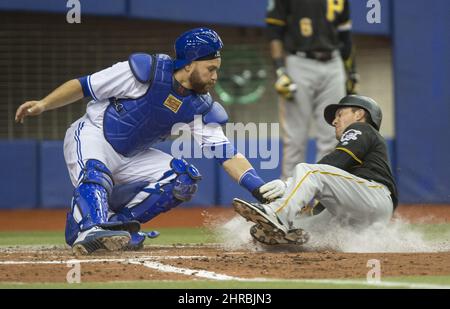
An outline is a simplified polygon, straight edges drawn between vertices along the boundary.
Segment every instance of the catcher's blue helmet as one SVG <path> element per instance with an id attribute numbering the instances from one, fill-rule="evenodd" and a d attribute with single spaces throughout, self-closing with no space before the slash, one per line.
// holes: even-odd
<path id="1" fill-rule="evenodd" d="M 177 70 L 193 62 L 191 61 L 212 59 L 220 57 L 220 50 L 223 46 L 222 40 L 216 32 L 208 28 L 195 28 L 184 33 L 176 39 L 175 44 L 176 59 L 174 61 L 174 70 Z"/>

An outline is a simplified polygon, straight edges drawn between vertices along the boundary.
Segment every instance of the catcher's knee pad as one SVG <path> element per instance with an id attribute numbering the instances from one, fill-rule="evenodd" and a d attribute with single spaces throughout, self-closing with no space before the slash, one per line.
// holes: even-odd
<path id="1" fill-rule="evenodd" d="M 178 175 L 175 179 L 173 190 L 173 195 L 178 199 L 184 202 L 191 200 L 198 188 L 198 186 L 196 183 L 203 178 L 195 166 L 188 164 L 185 160 L 181 159 L 173 159 L 170 164 L 172 171 Z"/>
<path id="2" fill-rule="evenodd" d="M 108 201 L 108 197 L 112 190 L 113 184 L 112 174 L 104 164 L 97 160 L 92 159 L 87 161 L 81 172 L 81 178 L 77 187 L 74 191 L 70 210 L 67 215 L 65 236 L 67 244 L 72 245 L 76 239 L 79 232 L 89 229 L 93 227 L 107 222 Z"/>
<path id="3" fill-rule="evenodd" d="M 116 213 L 110 218 L 110 222 L 117 221 L 123 221 L 136 220 L 142 223 L 146 222 L 163 212 L 165 212 L 192 198 L 197 190 L 197 182 L 201 179 L 201 175 L 193 165 L 188 164 L 185 160 L 179 159 L 174 159 L 170 163 L 171 169 L 161 177 L 156 184 L 152 184 L 144 188 L 140 191 L 149 194 L 144 200 L 138 204 L 127 207 L 124 205 L 115 205 L 115 209 Z"/>

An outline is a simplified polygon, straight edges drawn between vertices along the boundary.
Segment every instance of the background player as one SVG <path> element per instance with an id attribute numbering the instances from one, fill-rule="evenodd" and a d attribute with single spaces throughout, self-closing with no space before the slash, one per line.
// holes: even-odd
<path id="1" fill-rule="evenodd" d="M 250 204 L 236 198 L 234 202 L 235 210 L 245 218 L 256 223 L 251 229 L 251 235 L 257 240 L 266 244 L 284 244 L 289 243 L 304 244 L 308 239 L 308 234 L 304 232 L 324 231 L 334 224 L 355 228 L 364 228 L 376 223 L 388 223 L 397 204 L 397 191 L 388 160 L 386 143 L 378 131 L 380 127 L 382 118 L 381 110 L 376 102 L 369 97 L 351 95 L 343 98 L 339 103 L 327 106 L 324 112 L 324 117 L 327 122 L 335 127 L 335 135 L 339 142 L 334 151 L 324 157 L 316 164 L 301 163 L 296 166 L 293 177 L 287 180 L 286 185 L 280 180 L 266 184 L 260 190 L 265 198 L 271 199 L 283 193 L 281 198 L 268 204 Z M 314 197 L 326 208 L 318 215 L 310 217 L 300 215 L 302 209 Z"/>
<path id="2" fill-rule="evenodd" d="M 66 105 L 85 97 L 92 97 L 85 115 L 71 125 L 67 131 L 64 142 L 64 155 L 71 179 L 75 187 L 71 209 L 67 216 L 66 229 L 66 242 L 73 247 L 76 253 L 86 254 L 101 249 L 116 250 L 124 248 L 140 248 L 146 236 L 139 233 L 139 223 L 147 222 L 159 214 L 191 199 L 196 191 L 201 175 L 191 164 L 150 147 L 169 136 L 173 125 L 177 123 L 188 123 L 195 138 L 205 150 L 211 152 L 229 175 L 262 202 L 262 197 L 258 190 L 264 183 L 244 156 L 238 153 L 225 136 L 220 125 L 225 123 L 228 118 L 222 106 L 213 100 L 208 92 L 215 84 L 221 64 L 220 51 L 224 45 L 217 33 L 207 28 L 196 28 L 182 34 L 175 42 L 176 60 L 164 54 L 132 54 L 127 61 L 117 63 L 111 67 L 91 75 L 68 81 L 40 101 L 30 101 L 21 105 L 16 112 L 16 121 L 22 122 L 25 117 L 38 115 L 45 111 Z M 202 127 L 195 126 L 194 117 L 200 116 Z"/>
<path id="3" fill-rule="evenodd" d="M 275 65 L 277 76 L 275 87 L 280 96 L 280 119 L 283 135 L 283 149 L 282 174 L 283 178 L 291 177 L 296 164 L 304 162 L 310 122 L 314 120 L 316 128 L 317 154 L 317 159 L 321 158 L 332 150 L 336 144 L 333 135 L 333 131 L 322 118 L 324 107 L 346 95 L 346 74 L 343 59 L 347 65 L 348 70 L 347 87 L 347 93 L 354 93 L 357 79 L 352 54 L 351 25 L 348 0 L 330 0 L 269 0 L 266 22 L 270 41 L 270 51 Z"/>

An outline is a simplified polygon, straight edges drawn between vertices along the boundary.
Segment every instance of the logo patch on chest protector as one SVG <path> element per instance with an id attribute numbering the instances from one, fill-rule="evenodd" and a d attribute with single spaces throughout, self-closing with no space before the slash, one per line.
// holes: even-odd
<path id="1" fill-rule="evenodd" d="M 341 138 L 340 141 L 342 144 L 343 145 L 347 145 L 349 141 L 353 140 L 357 140 L 358 136 L 358 135 L 362 135 L 362 132 L 358 130 L 353 129 L 349 129 L 351 130 L 346 131 Z"/>
<path id="2" fill-rule="evenodd" d="M 181 101 L 172 95 L 170 94 L 166 99 L 163 104 L 165 106 L 175 113 L 177 113 L 180 108 L 182 104 L 182 101 Z"/>

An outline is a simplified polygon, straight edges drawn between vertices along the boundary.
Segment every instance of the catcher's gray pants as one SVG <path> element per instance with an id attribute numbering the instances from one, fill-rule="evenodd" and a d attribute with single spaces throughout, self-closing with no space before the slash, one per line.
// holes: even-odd
<path id="1" fill-rule="evenodd" d="M 300 163 L 296 166 L 293 177 L 287 179 L 287 189 L 283 197 L 268 205 L 275 211 L 283 223 L 291 228 L 301 228 L 307 231 L 328 228 L 331 220 L 337 221 L 344 226 L 361 227 L 369 226 L 375 223 L 388 223 L 393 213 L 393 204 L 389 190 L 385 185 L 358 177 L 338 168 L 329 165 Z M 311 217 L 305 217 L 299 212 L 314 198 L 320 201 L 326 209 L 318 215 Z"/>
<path id="2" fill-rule="evenodd" d="M 287 56 L 286 61 L 287 72 L 297 86 L 294 101 L 286 101 L 280 99 L 279 106 L 283 145 L 282 175 L 284 179 L 291 176 L 296 164 L 304 162 L 310 124 L 312 119 L 315 123 L 316 131 L 317 154 L 316 161 L 317 161 L 332 150 L 336 144 L 334 128 L 324 121 L 323 110 L 327 105 L 337 103 L 340 99 L 346 95 L 345 86 L 345 72 L 343 62 L 338 51 L 335 51 L 333 60 L 323 62 L 294 55 Z"/>

